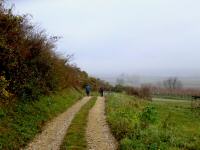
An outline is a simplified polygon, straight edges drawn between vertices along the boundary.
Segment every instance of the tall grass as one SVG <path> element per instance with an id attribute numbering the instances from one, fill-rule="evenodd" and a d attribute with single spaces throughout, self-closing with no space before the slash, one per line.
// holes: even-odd
<path id="1" fill-rule="evenodd" d="M 34 102 L 29 102 L 23 103 L 19 101 L 12 105 L 14 106 L 8 108 L 4 107 L 0 107 L 0 149 L 8 150 L 18 149 L 25 146 L 28 142 L 34 138 L 37 133 L 41 132 L 42 128 L 46 122 L 50 119 L 54 117 L 68 108 L 73 104 L 79 99 L 82 97 L 82 93 L 80 93 L 73 89 L 68 89 L 50 96 L 45 96 Z"/>
<path id="2" fill-rule="evenodd" d="M 160 149 L 166 150 L 171 149 L 193 149 L 197 150 L 200 149 L 200 121 L 199 112 L 195 110 L 195 112 L 190 109 L 190 103 L 172 102 L 164 102 L 160 101 L 152 102 L 148 102 L 138 98 L 121 94 L 115 94 L 107 96 L 106 111 L 108 123 L 109 123 L 113 133 L 120 142 L 120 149 L 125 150 L 132 150 L 151 149 L 155 150 Z"/>

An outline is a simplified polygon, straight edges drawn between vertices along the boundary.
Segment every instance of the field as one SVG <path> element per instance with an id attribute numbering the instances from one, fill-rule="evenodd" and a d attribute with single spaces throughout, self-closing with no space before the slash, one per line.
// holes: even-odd
<path id="1" fill-rule="evenodd" d="M 150 149 L 154 150 L 161 149 L 165 149 L 176 150 L 180 149 L 191 150 L 196 150 L 200 149 L 200 110 L 192 110 L 190 101 L 178 100 L 158 99 L 154 99 L 152 102 L 143 100 L 132 96 L 128 96 L 124 94 L 113 94 L 107 96 L 107 103 L 106 107 L 107 119 L 113 133 L 118 140 L 120 144 L 120 149 L 125 150 L 129 150 L 136 149 L 141 150 Z"/>

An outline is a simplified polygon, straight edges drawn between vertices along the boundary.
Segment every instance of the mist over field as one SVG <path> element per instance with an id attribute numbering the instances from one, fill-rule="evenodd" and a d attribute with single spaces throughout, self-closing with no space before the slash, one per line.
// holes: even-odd
<path id="1" fill-rule="evenodd" d="M 140 87 L 140 86 L 145 84 L 149 84 L 157 86 L 161 85 L 163 81 L 172 76 L 144 76 L 136 75 L 124 74 L 120 74 L 115 76 L 111 75 L 95 75 L 98 77 L 104 80 L 108 81 L 112 84 L 114 85 L 117 84 L 117 79 L 122 79 L 124 80 L 124 84 L 126 85 Z M 177 77 L 182 83 L 184 88 L 200 88 L 200 77 L 196 76 L 184 76 L 186 77 L 180 76 L 174 76 Z M 174 77 L 173 75 L 172 77 Z"/>

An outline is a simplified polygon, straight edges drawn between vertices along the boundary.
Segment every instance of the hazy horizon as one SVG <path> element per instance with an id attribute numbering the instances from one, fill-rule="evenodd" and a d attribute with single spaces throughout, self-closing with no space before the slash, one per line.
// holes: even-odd
<path id="1" fill-rule="evenodd" d="M 76 0 L 66 0 L 50 1 L 46 0 L 40 1 L 39 0 L 31 1 L 20 0 L 18 1 L 12 1 L 15 5 L 14 11 L 19 14 L 31 14 L 33 17 L 32 22 L 39 24 L 41 28 L 46 30 L 49 35 L 57 35 L 63 37 L 57 44 L 57 52 L 64 55 L 69 54 L 74 54 L 74 58 L 73 62 L 83 70 L 87 71 L 90 75 L 100 76 L 111 75 L 130 74 L 141 76 L 159 76 L 163 77 L 172 76 L 200 76 L 200 57 L 200 17 L 199 19 L 200 12 L 199 8 L 200 1 L 194 0 L 190 1 L 184 0 L 174 0 L 162 1 L 154 0 L 150 1 L 144 0 L 137 1 L 127 0 L 123 1 L 117 0 L 103 1 L 105 0 L 88 0 L 84 1 Z"/>

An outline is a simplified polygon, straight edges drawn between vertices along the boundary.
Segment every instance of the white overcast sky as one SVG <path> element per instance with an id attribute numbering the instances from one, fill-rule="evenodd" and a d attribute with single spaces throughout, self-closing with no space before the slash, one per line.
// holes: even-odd
<path id="1" fill-rule="evenodd" d="M 22 14 L 31 13 L 33 17 L 32 21 L 38 24 L 47 31 L 50 35 L 56 35 L 64 37 L 57 44 L 57 50 L 63 54 L 74 54 L 75 56 L 73 61 L 82 69 L 92 74 L 116 74 L 124 73 L 146 75 L 195 75 L 200 74 L 200 0 L 15 0 L 15 12 Z"/>

